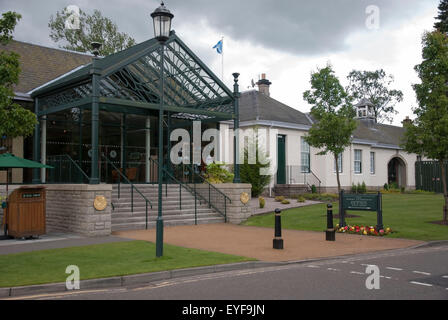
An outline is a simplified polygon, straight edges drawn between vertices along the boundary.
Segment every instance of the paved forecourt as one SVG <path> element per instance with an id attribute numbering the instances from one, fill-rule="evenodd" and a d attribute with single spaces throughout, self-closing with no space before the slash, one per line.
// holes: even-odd
<path id="1" fill-rule="evenodd" d="M 183 247 L 193 248 L 254 258 L 261 261 L 277 262 L 284 261 L 295 261 L 309 259 L 321 258 L 386 250 L 412 247 L 424 243 L 416 240 L 395 239 L 343 234 L 336 234 L 336 242 L 325 242 L 325 232 L 319 232 L 288 230 L 283 230 L 284 250 L 274 250 L 272 242 L 274 237 L 274 229 L 266 228 L 225 224 L 212 224 L 209 225 L 166 227 L 164 233 L 164 242 L 170 244 Z M 117 237 L 155 242 L 155 230 L 125 231 L 113 233 Z"/>

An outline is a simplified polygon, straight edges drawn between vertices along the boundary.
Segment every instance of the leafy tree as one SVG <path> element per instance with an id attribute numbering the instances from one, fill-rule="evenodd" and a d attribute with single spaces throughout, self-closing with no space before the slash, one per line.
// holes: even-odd
<path id="1" fill-rule="evenodd" d="M 18 84 L 20 71 L 19 60 L 19 54 L 2 50 L 0 53 L 0 135 L 12 138 L 20 136 L 28 136 L 33 133 L 34 127 L 37 122 L 36 117 L 32 112 L 13 102 L 14 95 L 13 86 Z M 0 21 L 0 45 L 7 45 L 12 39 L 12 34 L 18 21 L 21 19 L 21 15 L 14 12 L 7 12 L 2 14 Z"/>
<path id="2" fill-rule="evenodd" d="M 266 169 L 270 167 L 270 163 L 267 158 L 260 146 L 256 142 L 255 148 L 256 156 L 255 160 L 255 164 L 249 164 L 249 146 L 244 149 L 244 163 L 240 165 L 240 176 L 242 183 L 250 183 L 252 186 L 252 197 L 258 197 L 262 194 L 264 190 L 269 184 L 271 180 L 271 176 L 262 174 L 263 169 Z"/>
<path id="3" fill-rule="evenodd" d="M 437 17 L 436 18 L 437 21 L 434 26 L 435 29 L 443 33 L 448 33 L 448 0 L 442 0 L 439 5 L 438 7 L 439 13 Z"/>
<path id="4" fill-rule="evenodd" d="M 385 121 L 393 122 L 393 116 L 398 113 L 395 109 L 396 104 L 403 101 L 403 93 L 399 90 L 389 89 L 395 78 L 391 75 L 387 75 L 383 69 L 373 71 L 359 71 L 353 70 L 348 76 L 349 84 L 347 91 L 352 95 L 354 99 L 360 100 L 365 98 L 375 105 L 375 113 L 376 121 L 381 123 Z"/>
<path id="5" fill-rule="evenodd" d="M 448 36 L 438 31 L 425 33 L 422 40 L 423 50 L 422 49 L 423 62 L 414 67 L 422 82 L 412 86 L 416 94 L 419 106 L 413 110 L 418 118 L 412 123 L 406 124 L 406 131 L 403 146 L 406 151 L 419 154 L 439 162 L 442 173 L 442 178 L 445 202 L 443 220 L 448 223 L 447 211 L 448 205 L 448 196 L 446 176 L 444 161 L 448 161 L 448 99 L 447 95 L 448 89 Z"/>
<path id="6" fill-rule="evenodd" d="M 345 148 L 351 144 L 351 137 L 353 132 L 356 128 L 357 124 L 354 118 L 355 113 L 352 104 L 352 99 L 345 90 L 334 73 L 331 66 L 329 64 L 326 68 L 320 69 L 311 75 L 311 90 L 306 91 L 303 96 L 306 101 L 313 106 L 311 110 L 311 114 L 316 121 L 305 138 L 309 145 L 322 150 L 317 155 L 325 155 L 329 153 L 333 154 L 336 166 L 338 189 L 340 193 L 341 188 L 339 172 L 338 155 L 344 152 Z"/>
<path id="7" fill-rule="evenodd" d="M 58 11 L 55 16 L 51 16 L 50 21 L 48 25 L 50 29 L 50 37 L 55 43 L 62 42 L 66 43 L 60 48 L 81 52 L 91 52 L 91 42 L 99 42 L 103 44 L 99 52 L 101 56 L 106 56 L 125 49 L 135 45 L 135 40 L 125 33 L 119 33 L 117 24 L 108 18 L 103 16 L 99 10 L 94 10 L 92 16 L 81 10 L 79 12 L 79 29 L 66 28 L 66 21 L 70 20 L 73 13 L 65 9 L 60 12 Z"/>

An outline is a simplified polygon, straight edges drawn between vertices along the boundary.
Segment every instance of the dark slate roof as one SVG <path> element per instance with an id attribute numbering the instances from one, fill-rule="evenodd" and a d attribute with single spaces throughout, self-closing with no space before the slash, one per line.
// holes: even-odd
<path id="1" fill-rule="evenodd" d="M 366 120 L 358 120 L 358 126 L 353 135 L 355 139 L 366 140 L 380 144 L 399 146 L 401 144 L 404 134 L 405 128 L 396 126 L 381 124 Z"/>
<path id="2" fill-rule="evenodd" d="M 90 63 L 92 59 L 91 55 L 59 49 L 50 48 L 28 43 L 13 40 L 5 46 L 0 45 L 0 51 L 14 51 L 20 55 L 20 63 L 21 71 L 19 79 L 19 83 L 14 89 L 15 92 L 26 93 L 80 66 Z"/>
<path id="3" fill-rule="evenodd" d="M 239 104 L 240 108 L 240 121 L 256 121 L 258 120 L 282 122 L 296 124 L 306 125 L 310 126 L 312 125 L 307 115 L 282 103 L 255 90 L 244 92 L 242 92 Z"/>
<path id="4" fill-rule="evenodd" d="M 374 106 L 374 104 L 370 102 L 371 101 L 365 98 L 364 98 L 355 105 L 354 106 L 355 108 L 365 106 Z"/>

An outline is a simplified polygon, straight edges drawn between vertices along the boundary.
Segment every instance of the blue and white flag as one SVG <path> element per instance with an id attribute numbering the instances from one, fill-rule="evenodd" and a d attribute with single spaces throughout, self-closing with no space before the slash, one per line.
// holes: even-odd
<path id="1" fill-rule="evenodd" d="M 215 49 L 217 50 L 217 53 L 222 54 L 223 52 L 223 40 L 221 40 L 212 48 Z"/>

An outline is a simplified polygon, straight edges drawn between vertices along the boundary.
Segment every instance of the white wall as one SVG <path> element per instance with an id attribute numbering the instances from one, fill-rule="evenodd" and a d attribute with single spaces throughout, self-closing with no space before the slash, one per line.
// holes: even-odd
<path id="1" fill-rule="evenodd" d="M 402 150 L 379 148 L 368 145 L 353 144 L 346 149 L 343 155 L 343 171 L 340 175 L 341 186 L 346 187 L 351 187 L 351 185 L 364 182 L 369 187 L 383 187 L 388 181 L 388 164 L 394 157 L 398 157 L 402 159 L 406 165 L 406 187 L 411 189 L 415 187 L 415 163 L 417 160 L 417 155 L 407 153 Z M 337 178 L 334 169 L 334 158 L 332 154 L 328 154 L 324 156 L 316 155 L 320 151 L 311 147 L 311 170 L 322 182 L 322 187 L 337 187 Z M 286 135 L 286 156 L 287 166 L 300 166 L 301 148 L 301 137 L 305 136 L 307 132 L 303 130 L 279 128 L 272 128 L 278 130 L 278 135 Z M 227 153 L 224 158 L 231 161 L 224 161 L 228 163 L 233 163 L 233 130 L 230 129 L 228 133 L 222 137 L 223 140 L 221 144 L 222 152 Z M 355 149 L 362 150 L 362 174 L 354 174 L 354 155 Z M 370 152 L 375 152 L 375 174 L 370 174 Z M 273 187 L 275 179 L 272 179 L 271 187 Z M 268 145 L 267 152 L 273 147 Z M 269 127 L 258 126 L 261 128 L 269 129 Z"/>

